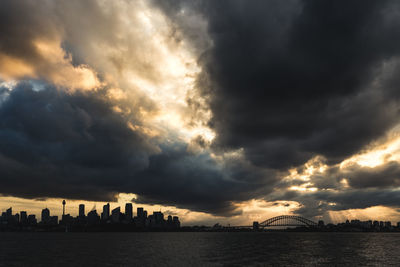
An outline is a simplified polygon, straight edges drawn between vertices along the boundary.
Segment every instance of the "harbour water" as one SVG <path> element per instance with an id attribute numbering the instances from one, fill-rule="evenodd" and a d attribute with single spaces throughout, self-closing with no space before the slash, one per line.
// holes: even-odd
<path id="1" fill-rule="evenodd" d="M 261 233 L 250 232 L 234 233 L 177 232 L 175 233 L 0 233 L 0 266 L 135 266 L 287 266 L 400 266 L 400 233 L 303 233 L 283 232 Z"/>

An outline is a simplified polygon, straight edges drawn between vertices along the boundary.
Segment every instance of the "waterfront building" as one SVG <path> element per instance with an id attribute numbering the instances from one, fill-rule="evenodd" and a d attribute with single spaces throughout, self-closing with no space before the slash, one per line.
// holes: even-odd
<path id="1" fill-rule="evenodd" d="M 10 207 L 10 208 L 6 210 L 5 219 L 8 223 L 9 224 L 11 223 L 13 219 L 12 216 L 12 207 Z"/>
<path id="2" fill-rule="evenodd" d="M 138 207 L 137 210 L 137 217 L 140 218 L 144 218 L 145 217 L 144 214 L 144 209 L 142 207 Z"/>
<path id="3" fill-rule="evenodd" d="M 73 221 L 73 217 L 69 214 L 66 214 L 62 216 L 62 221 L 61 219 L 60 224 L 65 225 L 71 225 Z"/>
<path id="4" fill-rule="evenodd" d="M 121 220 L 121 216 L 120 207 L 118 207 L 112 210 L 111 219 L 113 223 L 119 223 Z"/>
<path id="5" fill-rule="evenodd" d="M 31 214 L 32 215 L 28 215 L 28 225 L 33 226 L 35 226 L 37 224 L 37 220 L 35 215 Z"/>
<path id="6" fill-rule="evenodd" d="M 20 221 L 22 225 L 24 225 L 28 224 L 28 220 L 27 213 L 26 211 L 21 211 L 20 214 Z"/>
<path id="7" fill-rule="evenodd" d="M 20 221 L 20 216 L 17 212 L 13 217 L 13 222 L 14 224 L 18 224 Z"/>
<path id="8" fill-rule="evenodd" d="M 50 210 L 47 208 L 46 208 L 42 210 L 41 215 L 41 222 L 45 224 L 48 222 L 49 222 L 50 216 Z"/>
<path id="9" fill-rule="evenodd" d="M 98 223 L 99 223 L 100 219 L 99 215 L 98 215 L 96 210 L 93 210 L 89 212 L 87 217 L 87 221 L 88 225 L 94 225 Z"/>
<path id="10" fill-rule="evenodd" d="M 105 221 L 107 221 L 109 219 L 110 213 L 110 205 L 108 202 L 107 204 L 103 206 L 102 218 L 101 219 Z"/>
<path id="11" fill-rule="evenodd" d="M 85 206 L 84 204 L 80 204 L 79 207 L 79 216 L 80 218 L 84 218 L 85 216 Z"/>
<path id="12" fill-rule="evenodd" d="M 50 217 L 47 224 L 50 225 L 54 226 L 58 225 L 58 216 L 50 216 Z"/>
<path id="13" fill-rule="evenodd" d="M 180 224 L 179 217 L 177 216 L 173 216 L 173 223 L 175 228 L 180 228 Z"/>
<path id="14" fill-rule="evenodd" d="M 131 222 L 133 217 L 133 210 L 132 203 L 126 203 L 125 208 L 125 219 L 127 222 Z"/>

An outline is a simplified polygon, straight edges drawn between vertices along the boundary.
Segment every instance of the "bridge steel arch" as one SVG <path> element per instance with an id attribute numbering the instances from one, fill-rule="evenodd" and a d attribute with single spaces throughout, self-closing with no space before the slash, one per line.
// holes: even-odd
<path id="1" fill-rule="evenodd" d="M 260 223 L 258 227 L 266 228 L 264 227 L 279 226 L 295 226 L 300 227 L 298 226 L 316 227 L 317 225 L 318 224 L 310 220 L 299 216 L 291 215 L 280 215 L 282 216 L 277 216 L 266 220 Z"/>

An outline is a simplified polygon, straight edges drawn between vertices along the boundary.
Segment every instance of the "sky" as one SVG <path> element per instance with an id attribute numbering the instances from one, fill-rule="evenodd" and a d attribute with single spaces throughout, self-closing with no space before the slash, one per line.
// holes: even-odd
<path id="1" fill-rule="evenodd" d="M 355 218 L 400 221 L 400 5 L 399 1 L 269 0 L 220 0 L 81 0 L 57 1 L 3 0 L 0 6 L 0 211 L 12 206 L 15 213 L 24 210 L 39 215 L 42 208 L 49 207 L 52 214 L 61 215 L 61 200 L 67 199 L 67 212 L 76 216 L 80 202 L 86 204 L 86 209 L 100 209 L 107 202 L 116 207 L 132 201 L 134 206 L 179 216 L 183 225 L 214 224 L 248 225 L 280 214 L 296 214 L 310 219 L 337 222 Z"/>

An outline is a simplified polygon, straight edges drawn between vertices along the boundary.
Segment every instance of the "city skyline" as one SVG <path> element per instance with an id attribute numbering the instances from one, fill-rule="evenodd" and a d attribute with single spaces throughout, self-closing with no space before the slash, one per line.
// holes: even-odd
<path id="1" fill-rule="evenodd" d="M 154 211 L 150 213 L 142 207 L 137 207 L 136 216 L 134 216 L 132 203 L 125 203 L 125 208 L 123 213 L 120 206 L 111 209 L 109 203 L 103 205 L 102 210 L 98 213 L 96 209 L 92 209 L 86 213 L 84 204 L 78 204 L 79 213 L 76 217 L 66 212 L 65 208 L 66 204 L 65 199 L 62 202 L 63 209 L 63 213 L 60 217 L 51 213 L 50 209 L 47 207 L 41 210 L 40 217 L 30 213 L 26 210 L 18 212 L 13 211 L 12 207 L 1 213 L 0 220 L 0 230 L 4 231 L 27 230 L 34 230 L 38 227 L 41 228 L 45 227 L 48 230 L 62 231 L 75 230 L 81 231 L 85 229 L 97 229 L 109 231 L 116 230 L 120 228 L 125 231 L 134 230 L 160 230 L 165 231 L 176 230 L 180 228 L 181 224 L 178 216 L 174 216 L 170 214 L 166 214 L 167 218 L 164 218 L 164 213 L 160 211 Z"/>
<path id="2" fill-rule="evenodd" d="M 109 213 L 113 210 L 119 209 L 123 213 L 123 206 L 131 205 L 133 211 L 136 207 L 145 210 L 150 214 L 154 212 L 164 212 L 179 216 L 182 220 L 181 222 L 183 226 L 210 225 L 218 224 L 225 225 L 250 225 L 255 221 L 262 221 L 267 218 L 277 216 L 282 214 L 291 215 L 297 215 L 287 210 L 283 213 L 279 213 L 280 211 L 270 214 L 259 214 L 250 218 L 245 219 L 241 218 L 235 220 L 231 218 L 219 217 L 212 219 L 196 221 L 185 220 L 185 215 L 189 212 L 181 213 L 167 209 L 163 210 L 164 206 L 148 206 L 138 205 L 134 203 L 123 202 L 113 203 L 103 203 L 103 202 L 92 205 L 94 203 L 89 203 L 89 206 L 80 202 L 75 200 L 70 203 L 67 202 L 65 206 L 65 214 L 71 215 L 73 217 L 80 217 L 81 207 L 83 205 L 83 211 L 85 215 L 92 211 L 98 211 L 99 216 L 104 211 L 104 207 L 108 205 Z M 318 218 L 310 218 L 317 221 L 321 220 L 326 222 L 328 224 L 339 224 L 348 221 L 360 221 L 365 222 L 372 221 L 391 222 L 394 226 L 400 222 L 395 217 L 385 216 L 385 214 L 377 214 L 373 210 L 370 215 L 358 217 L 352 213 L 350 216 L 341 216 L 336 218 L 336 220 L 329 220 L 325 221 L 322 217 Z M 19 210 L 13 209 L 14 213 L 26 212 L 30 215 L 34 215 L 38 219 L 42 217 L 43 210 L 48 209 L 52 211 L 50 216 L 56 216 L 61 219 L 63 214 L 63 206 L 64 200 L 60 200 L 55 203 L 56 205 L 51 208 L 45 205 L 34 213 L 30 212 L 27 208 L 20 207 Z M 11 207 L 0 209 L 0 214 L 8 211 Z M 133 215 L 138 213 L 132 212 Z"/>
<path id="3" fill-rule="evenodd" d="M 14 213 L 11 207 L 1 213 L 0 220 L 0 231 L 102 231 L 178 231 L 182 229 L 182 231 L 246 231 L 250 230 L 257 231 L 263 231 L 267 228 L 274 229 L 281 229 L 300 231 L 335 231 L 356 232 L 360 231 L 375 232 L 400 232 L 400 221 L 393 223 L 389 221 L 370 220 L 364 221 L 358 219 L 348 220 L 335 224 L 321 220 L 317 222 L 295 215 L 282 215 L 267 219 L 262 222 L 253 221 L 251 225 L 244 226 L 234 225 L 222 225 L 218 223 L 214 225 L 203 225 L 185 226 L 181 228 L 181 223 L 178 216 L 167 215 L 167 220 L 161 211 L 155 211 L 151 214 L 142 207 L 138 206 L 134 215 L 132 203 L 125 203 L 125 208 L 123 213 L 121 207 L 111 208 L 109 203 L 103 205 L 101 213 L 97 213 L 97 209 L 92 209 L 86 213 L 84 204 L 78 204 L 79 213 L 77 217 L 65 212 L 66 201 L 62 200 L 63 212 L 61 218 L 51 213 L 50 209 L 46 208 L 42 209 L 40 219 L 26 211 L 20 211 L 20 213 Z"/>

